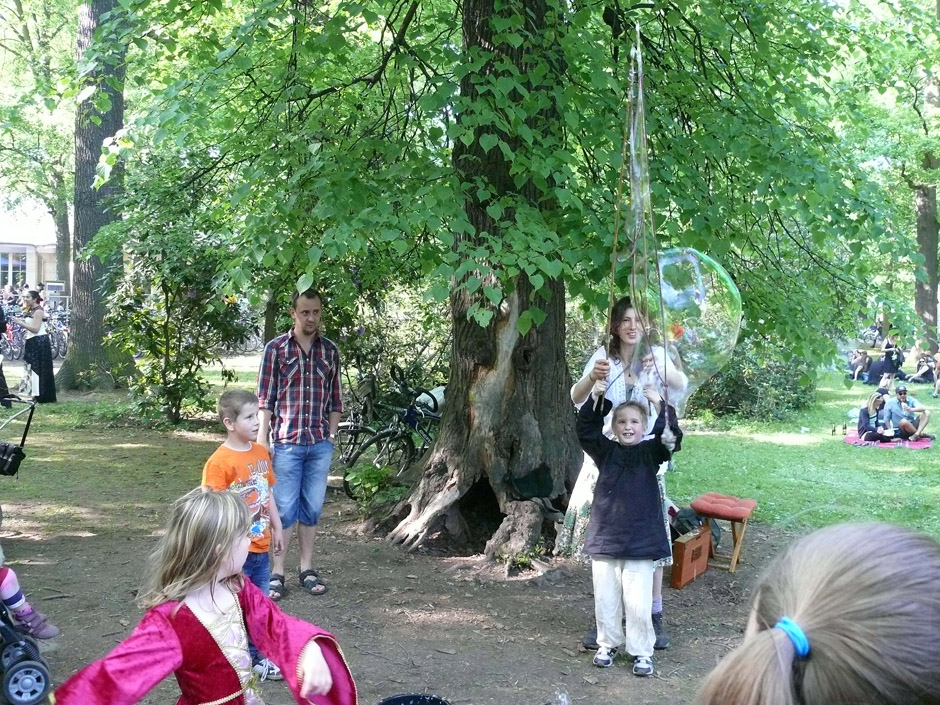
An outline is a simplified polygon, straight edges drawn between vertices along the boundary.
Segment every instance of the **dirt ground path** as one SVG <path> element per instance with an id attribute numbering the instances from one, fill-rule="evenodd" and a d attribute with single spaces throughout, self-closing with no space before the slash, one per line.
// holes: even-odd
<path id="1" fill-rule="evenodd" d="M 357 681 L 361 705 L 371 705 L 394 693 L 427 692 L 444 696 L 456 705 L 556 705 L 558 693 L 566 693 L 571 702 L 598 705 L 690 703 L 702 676 L 738 642 L 743 631 L 748 590 L 761 566 L 787 543 L 787 537 L 758 524 L 749 528 L 743 561 L 735 575 L 713 569 L 681 591 L 666 589 L 664 601 L 673 646 L 655 657 L 656 677 L 643 679 L 633 677 L 625 658 L 606 671 L 591 666 L 591 654 L 580 650 L 579 639 L 594 619 L 590 575 L 587 567 L 564 561 L 541 577 L 504 578 L 501 567 L 486 567 L 476 561 L 404 553 L 378 538 L 359 535 L 353 504 L 331 489 L 317 545 L 318 567 L 331 589 L 324 597 L 311 597 L 296 589 L 296 557 L 288 557 L 290 593 L 281 603 L 284 610 L 336 632 Z M 62 629 L 61 637 L 44 644 L 47 659 L 57 684 L 81 666 L 108 652 L 136 623 L 142 615 L 133 603 L 143 564 L 154 543 L 152 530 L 76 531 L 45 535 L 35 529 L 42 506 L 4 504 L 6 516 L 0 536 L 5 552 L 31 599 Z M 292 701 L 282 683 L 264 684 L 267 705 L 286 705 Z M 176 685 L 171 679 L 143 702 L 151 704 L 175 702 Z"/>

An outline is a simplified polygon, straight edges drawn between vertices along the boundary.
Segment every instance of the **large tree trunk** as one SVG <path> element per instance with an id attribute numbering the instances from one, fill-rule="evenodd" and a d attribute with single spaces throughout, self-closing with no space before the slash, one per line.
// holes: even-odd
<path id="1" fill-rule="evenodd" d="M 924 279 L 915 278 L 915 309 L 925 328 L 927 337 L 925 342 L 932 352 L 936 352 L 938 348 L 938 236 L 937 203 L 937 189 L 933 186 L 920 185 L 915 189 L 916 229 L 918 251 L 924 258 Z"/>
<path id="2" fill-rule="evenodd" d="M 112 172 L 112 177 L 101 189 L 92 188 L 104 139 L 113 136 L 123 125 L 124 50 L 117 50 L 112 61 L 100 66 L 93 77 L 99 91 L 105 93 L 110 101 L 110 109 L 103 113 L 96 111 L 92 97 L 77 105 L 75 126 L 75 215 L 74 238 L 75 252 L 79 255 L 102 227 L 118 219 L 116 197 L 121 191 L 120 173 Z M 133 367 L 130 358 L 107 349 L 104 344 L 105 335 L 103 290 L 106 266 L 97 256 L 77 257 L 73 282 L 70 343 L 67 357 L 57 376 L 57 385 L 61 389 L 113 387 Z M 80 5 L 77 50 L 79 62 L 88 49 L 103 14 L 112 11 L 117 5 L 116 0 L 93 0 Z"/>
<path id="3" fill-rule="evenodd" d="M 405 503 L 410 510 L 388 538 L 410 549 L 419 546 L 440 529 L 458 535 L 467 527 L 459 500 L 475 487 L 483 489 L 471 494 L 477 504 L 489 504 L 501 515 L 499 527 L 486 544 L 485 554 L 512 556 L 533 548 L 541 534 L 545 518 L 555 515 L 547 500 L 565 494 L 567 474 L 582 461 L 574 431 L 574 416 L 568 393 L 570 381 L 565 360 L 565 292 L 563 283 L 552 279 L 546 285 L 550 298 L 537 301 L 548 316 L 542 324 L 521 336 L 516 323 L 529 305 L 533 291 L 528 279 L 521 274 L 499 306 L 488 305 L 495 315 L 485 328 L 467 317 L 472 304 L 487 305 L 479 295 L 460 290 L 452 294 L 453 346 L 446 402 L 439 436 L 416 489 Z M 510 61 L 524 76 L 530 63 L 543 62 L 562 80 L 556 43 L 546 39 L 546 29 L 561 31 L 561 26 L 546 28 L 547 7 L 543 0 L 463 0 L 464 44 L 468 54 L 479 48 L 494 52 L 494 57 L 479 73 L 495 76 L 507 70 Z M 464 187 L 465 211 L 475 233 L 457 236 L 474 241 L 483 233 L 498 234 L 501 228 L 486 211 L 486 206 L 507 193 L 544 209 L 553 206 L 530 184 L 515 188 L 508 163 L 498 148 L 486 152 L 478 142 L 482 132 L 496 132 L 492 124 L 476 128 L 476 139 L 468 146 L 456 140 L 453 155 L 455 169 Z M 535 44 L 547 53 L 536 56 L 505 45 L 494 45 L 490 21 L 512 11 L 525 18 L 527 30 L 544 40 Z M 550 108 L 526 121 L 536 139 L 558 132 L 558 114 Z M 477 93 L 477 74 L 471 73 L 461 80 L 460 95 L 473 100 L 486 100 Z M 518 136 L 500 134 L 516 152 L 525 148 Z M 480 182 L 493 193 L 492 200 L 479 201 Z M 540 483 L 544 486 L 532 497 L 532 488 Z M 462 124 L 466 112 L 457 117 Z"/>
<path id="4" fill-rule="evenodd" d="M 64 196 L 60 195 L 50 209 L 55 224 L 56 236 L 56 277 L 65 284 L 64 294 L 67 296 L 71 294 L 71 238 L 70 217 L 68 209 L 68 202 Z"/>

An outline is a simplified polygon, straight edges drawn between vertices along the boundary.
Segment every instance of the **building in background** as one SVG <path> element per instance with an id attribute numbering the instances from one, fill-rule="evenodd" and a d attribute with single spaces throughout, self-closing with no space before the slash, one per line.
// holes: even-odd
<path id="1" fill-rule="evenodd" d="M 39 283 L 67 279 L 69 272 L 60 273 L 56 271 L 56 236 L 52 216 L 36 202 L 23 199 L 15 208 L 7 209 L 0 202 L 0 288 L 10 282 L 19 288 L 24 282 L 35 288 Z"/>

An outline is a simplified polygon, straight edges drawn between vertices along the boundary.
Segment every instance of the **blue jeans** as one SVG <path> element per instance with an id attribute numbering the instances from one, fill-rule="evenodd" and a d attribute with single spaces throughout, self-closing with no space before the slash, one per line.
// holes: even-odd
<path id="1" fill-rule="evenodd" d="M 242 571 L 245 576 L 267 596 L 269 587 L 269 553 L 261 553 L 249 552 Z M 249 634 L 248 639 L 249 651 L 253 665 L 263 657 L 253 643 Z"/>
<path id="2" fill-rule="evenodd" d="M 272 457 L 276 483 L 273 487 L 273 494 L 283 529 L 288 529 L 297 521 L 310 526 L 317 525 L 324 501 L 331 459 L 334 447 L 330 441 L 324 440 L 311 445 L 300 445 L 277 443 L 273 445 Z"/>

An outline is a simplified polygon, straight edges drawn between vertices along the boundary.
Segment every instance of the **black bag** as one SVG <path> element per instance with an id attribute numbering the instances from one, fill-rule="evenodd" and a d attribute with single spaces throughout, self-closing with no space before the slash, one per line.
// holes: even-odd
<path id="1" fill-rule="evenodd" d="M 698 514 L 692 508 L 680 508 L 674 516 L 670 518 L 670 527 L 673 541 L 685 534 L 698 530 L 705 522 L 705 518 Z M 711 523 L 712 542 L 714 547 L 717 548 L 720 542 L 722 530 L 716 521 Z"/>
<path id="2" fill-rule="evenodd" d="M 17 474 L 22 460 L 26 458 L 21 446 L 5 442 L 0 442 L 0 475 L 12 476 Z"/>
<path id="3" fill-rule="evenodd" d="M 0 441 L 0 475 L 8 476 L 12 476 L 16 475 L 22 462 L 26 456 L 23 450 L 35 408 L 35 402 L 21 402 L 28 404 L 28 415 L 22 437 L 19 445 L 12 443 Z M 27 411 L 25 408 L 6 421 L 8 421 Z"/>

